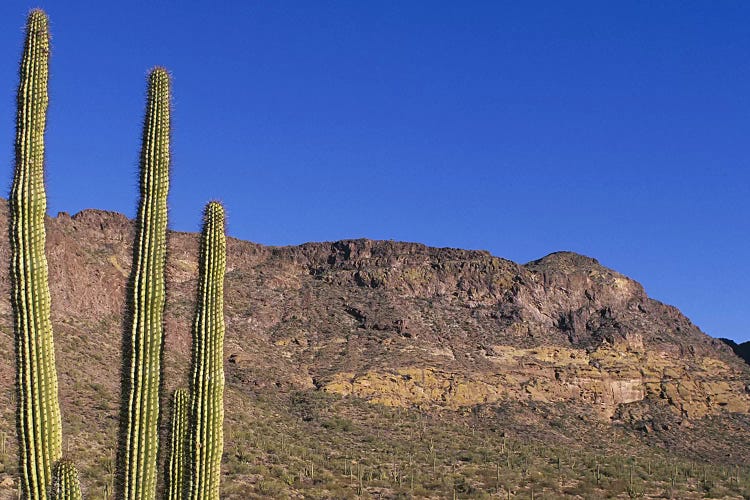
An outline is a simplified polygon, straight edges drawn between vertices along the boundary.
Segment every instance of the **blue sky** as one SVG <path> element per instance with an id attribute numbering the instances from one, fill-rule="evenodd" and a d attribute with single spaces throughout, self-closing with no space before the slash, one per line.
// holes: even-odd
<path id="1" fill-rule="evenodd" d="M 522 263 L 561 249 L 583 253 L 643 283 L 650 296 L 677 306 L 710 335 L 750 341 L 750 251 L 750 148 L 750 3 L 738 1 L 588 2 L 442 2 L 438 1 L 312 2 L 224 1 L 210 7 L 205 1 L 121 2 L 40 1 L 35 4 L 6 0 L 0 6 L 0 149 L 10 185 L 13 156 L 14 101 L 25 14 L 38 5 L 50 14 L 53 38 L 47 147 L 47 183 L 50 213 L 95 207 L 134 214 L 137 201 L 137 161 L 147 70 L 161 64 L 174 74 L 174 129 L 170 227 L 178 230 L 197 231 L 204 202 L 217 197 L 227 205 L 230 235 L 274 246 L 357 237 L 418 241 L 431 245 L 481 249 Z"/>

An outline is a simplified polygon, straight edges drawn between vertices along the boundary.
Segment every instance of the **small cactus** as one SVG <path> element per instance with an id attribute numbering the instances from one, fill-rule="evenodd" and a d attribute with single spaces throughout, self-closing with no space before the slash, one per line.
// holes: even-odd
<path id="1" fill-rule="evenodd" d="M 172 407 L 172 419 L 170 437 L 170 444 L 169 457 L 167 463 L 167 476 L 166 478 L 167 490 L 166 500 L 182 500 L 183 496 L 184 486 L 186 459 L 185 447 L 187 443 L 189 416 L 189 397 L 187 389 L 177 389 L 174 393 Z"/>
<path id="2" fill-rule="evenodd" d="M 46 197 L 44 183 L 44 170 L 46 114 L 48 105 L 48 71 L 49 45 L 48 18 L 43 11 L 37 9 L 30 12 L 27 19 L 25 45 L 20 67 L 20 82 L 17 94 L 17 112 L 15 150 L 15 172 L 9 201 L 12 293 L 11 300 L 13 309 L 17 367 L 18 408 L 17 407 L 21 484 L 24 498 L 45 500 L 52 482 L 53 466 L 61 457 L 61 423 L 50 308 L 50 297 L 45 249 L 46 236 L 44 222 L 46 211 Z"/>
<path id="3" fill-rule="evenodd" d="M 130 287 L 130 336 L 125 339 L 126 369 L 123 379 L 123 393 L 127 404 L 121 448 L 121 483 L 123 500 L 154 499 L 156 494 L 158 445 L 159 441 L 159 398 L 161 374 L 161 354 L 163 342 L 163 313 L 165 301 L 165 277 L 167 210 L 167 198 L 169 186 L 170 142 L 170 76 L 164 68 L 156 68 L 148 75 L 148 93 L 140 159 L 140 201 L 137 219 Z"/>
<path id="4" fill-rule="evenodd" d="M 52 500 L 81 500 L 82 496 L 77 469 L 73 463 L 67 460 L 60 460 L 55 468 L 55 477 L 52 494 L 51 496 Z"/>
<path id="5" fill-rule="evenodd" d="M 217 202 L 209 202 L 205 209 L 199 259 L 199 276 L 197 304 L 193 325 L 190 434 L 190 471 L 189 492 L 191 500 L 219 500 L 220 468 L 223 449 L 223 401 L 224 381 L 223 358 L 224 323 L 223 292 L 226 257 L 225 219 L 223 206 Z"/>

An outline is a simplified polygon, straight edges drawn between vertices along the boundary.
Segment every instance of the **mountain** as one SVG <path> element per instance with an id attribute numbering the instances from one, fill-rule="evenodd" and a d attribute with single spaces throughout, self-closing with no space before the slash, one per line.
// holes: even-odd
<path id="1" fill-rule="evenodd" d="M 738 356 L 750 364 L 750 341 L 748 341 L 738 344 L 734 340 L 724 338 L 720 338 L 720 340 L 726 343 L 735 353 Z"/>
<path id="2" fill-rule="evenodd" d="M 705 335 L 674 307 L 650 299 L 640 284 L 582 255 L 562 251 L 522 265 L 478 251 L 362 239 L 284 247 L 270 247 L 229 238 L 225 297 L 227 328 L 225 348 L 227 386 L 223 493 L 226 498 L 277 497 L 345 498 L 360 495 L 393 499 L 405 495 L 437 498 L 455 492 L 461 499 L 495 491 L 555 493 L 551 496 L 598 497 L 602 492 L 675 491 L 683 498 L 707 488 L 741 496 L 748 485 L 744 475 L 750 463 L 750 368 L 723 342 Z M 64 213 L 48 220 L 47 248 L 66 454 L 79 464 L 87 498 L 102 498 L 110 487 L 117 430 L 124 301 L 131 259 L 133 223 L 120 213 L 86 209 L 72 217 Z M 173 388 L 186 385 L 190 350 L 190 327 L 196 283 L 198 238 L 196 234 L 170 233 L 164 365 L 166 402 Z M 7 266 L 0 266 L 0 440 L 0 498 L 15 498 L 14 358 Z M 8 242 L 0 239 L 0 260 L 9 261 Z M 0 224 L 7 224 L 7 210 L 2 206 Z"/>

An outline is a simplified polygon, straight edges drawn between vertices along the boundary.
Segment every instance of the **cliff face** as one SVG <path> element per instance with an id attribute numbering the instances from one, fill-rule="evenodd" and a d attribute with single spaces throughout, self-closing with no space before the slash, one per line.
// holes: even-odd
<path id="1" fill-rule="evenodd" d="M 600 265 L 595 259 L 561 251 L 522 266 L 481 251 L 429 248 L 421 244 L 358 240 L 275 248 L 230 239 L 227 281 L 227 355 L 230 377 L 253 386 L 316 387 L 336 393 L 357 395 L 387 405 L 461 407 L 508 399 L 585 402 L 605 421 L 638 401 L 667 407 L 676 415 L 690 419 L 723 412 L 750 411 L 750 371 L 724 343 L 706 336 L 676 309 L 648 298 L 640 284 Z M 49 253 L 55 318 L 63 331 L 75 325 L 102 325 L 115 331 L 119 325 L 130 262 L 132 224 L 123 215 L 101 211 L 85 211 L 72 218 L 64 214 L 50 220 Z M 176 357 L 187 354 L 196 265 L 196 235 L 177 233 L 171 235 L 169 265 L 168 343 L 174 344 Z M 0 311 L 7 333 L 11 329 L 7 268 L 0 265 Z M 116 360 L 118 337 L 94 335 Z M 12 379 L 11 359 L 3 358 L 4 375 Z M 0 240 L 0 258 L 8 259 L 7 243 Z"/>
<path id="2" fill-rule="evenodd" d="M 585 403 L 603 420 L 632 415 L 629 406 L 638 403 L 668 407 L 678 417 L 691 419 L 724 412 L 748 412 L 748 369 L 720 342 L 704 335 L 675 309 L 648 298 L 640 284 L 600 265 L 596 260 L 570 253 L 556 253 L 523 266 L 479 252 L 427 248 L 421 245 L 357 240 L 279 250 L 281 256 L 289 251 L 320 283 L 310 283 L 310 288 L 328 287 L 339 295 L 319 302 L 333 318 L 344 310 L 334 342 L 346 350 L 338 354 L 338 362 L 315 366 L 316 385 L 341 394 L 351 394 L 389 405 L 437 405 L 454 409 L 509 399 Z M 290 359 L 304 358 L 304 349 L 291 339 L 280 338 L 275 342 Z M 304 331 L 331 328 L 301 311 L 297 320 Z M 285 332 L 288 327 L 279 321 L 270 328 Z"/>
<path id="3" fill-rule="evenodd" d="M 355 396 L 380 404 L 434 410 L 459 411 L 511 402 L 557 404 L 594 425 L 615 424 L 649 433 L 697 426 L 702 419 L 750 412 L 750 369 L 725 344 L 702 333 L 675 308 L 650 299 L 639 284 L 585 256 L 562 252 L 522 265 L 479 251 L 429 248 L 421 244 L 362 240 L 307 244 L 291 247 L 268 247 L 229 238 L 226 286 L 226 316 L 227 418 L 232 421 L 246 404 L 243 398 L 294 391 L 316 391 Z M 64 213 L 48 221 L 48 251 L 56 342 L 66 435 L 104 457 L 110 453 L 116 428 L 121 354 L 122 313 L 131 257 L 132 223 L 119 213 L 88 210 L 71 217 Z M 165 362 L 166 390 L 185 384 L 190 348 L 190 324 L 197 271 L 197 236 L 172 232 L 169 243 Z M 13 343 L 7 265 L 0 265 L 0 366 L 2 420 L 12 436 L 13 408 Z M 0 238 L 0 261 L 9 262 L 8 243 Z M 0 212 L 0 224 L 7 224 L 5 209 Z"/>

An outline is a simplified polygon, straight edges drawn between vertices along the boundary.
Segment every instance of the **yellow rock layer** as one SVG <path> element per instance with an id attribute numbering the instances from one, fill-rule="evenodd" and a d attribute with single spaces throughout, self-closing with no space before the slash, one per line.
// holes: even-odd
<path id="1" fill-rule="evenodd" d="M 690 363 L 664 354 L 616 347 L 603 347 L 589 354 L 585 350 L 557 347 L 541 347 L 530 349 L 520 349 L 507 346 L 493 346 L 493 355 L 487 357 L 496 369 L 482 372 L 459 373 L 432 366 L 419 367 L 409 366 L 390 371 L 370 371 L 363 373 L 340 372 L 324 388 L 329 392 L 360 397 L 376 403 L 392 406 L 439 406 L 454 409 L 504 400 L 528 400 L 550 402 L 576 401 L 591 405 L 604 420 L 612 417 L 618 405 L 640 401 L 647 397 L 665 400 L 675 412 L 685 417 L 697 418 L 722 412 L 750 412 L 750 397 L 745 393 L 742 380 L 732 380 L 730 368 L 720 360 L 712 358 L 697 359 Z"/>

